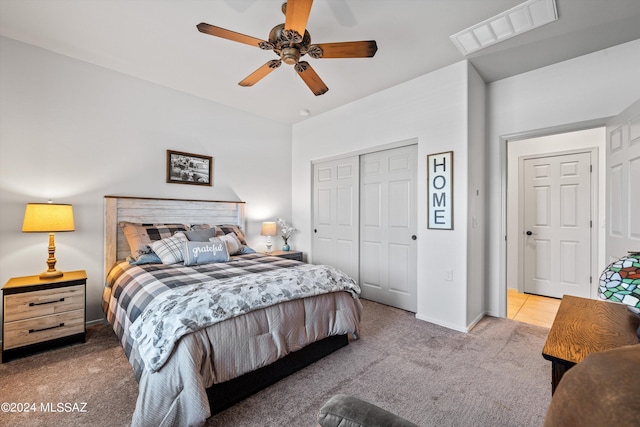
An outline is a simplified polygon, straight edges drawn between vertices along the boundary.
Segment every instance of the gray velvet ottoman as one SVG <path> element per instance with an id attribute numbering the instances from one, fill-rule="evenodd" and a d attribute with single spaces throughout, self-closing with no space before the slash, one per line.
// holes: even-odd
<path id="1" fill-rule="evenodd" d="M 320 410 L 318 416 L 318 422 L 320 426 L 325 427 L 418 427 L 417 425 L 377 406 L 354 397 L 346 395 L 336 395 L 327 401 Z"/>

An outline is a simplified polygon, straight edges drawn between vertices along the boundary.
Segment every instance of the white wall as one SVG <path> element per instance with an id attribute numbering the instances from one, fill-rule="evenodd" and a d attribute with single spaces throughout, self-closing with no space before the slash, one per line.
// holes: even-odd
<path id="1" fill-rule="evenodd" d="M 604 267 L 605 257 L 604 245 L 605 239 L 605 193 L 606 189 L 605 172 L 605 127 L 558 134 L 522 140 L 508 141 L 507 190 L 507 257 L 507 287 L 523 290 L 519 278 L 518 257 L 522 243 L 519 232 L 519 184 L 520 168 L 519 157 L 578 150 L 584 151 L 597 148 L 598 159 L 591 159 L 595 164 L 593 169 L 596 176 L 597 190 L 595 199 L 597 219 L 593 225 L 598 245 L 596 247 L 597 252 L 596 256 L 597 264 L 593 266 L 592 277 L 597 278 Z M 592 295 L 596 297 L 597 280 L 593 280 Z"/>
<path id="2" fill-rule="evenodd" d="M 486 171 L 485 167 L 486 151 L 485 129 L 486 119 L 486 85 L 482 79 L 473 67 L 469 67 L 468 136 L 469 161 L 467 166 L 468 176 L 468 191 L 467 195 L 468 205 L 467 227 L 468 233 L 467 262 L 467 325 L 472 325 L 481 319 L 485 312 L 484 296 L 485 290 L 484 271 L 486 260 L 485 246 L 486 242 L 485 229 L 486 195 Z"/>
<path id="3" fill-rule="evenodd" d="M 486 276 L 486 310 L 490 315 L 506 316 L 506 246 L 505 242 L 506 182 L 506 140 L 528 136 L 533 137 L 603 125 L 607 118 L 618 114 L 640 97 L 640 40 L 631 42 L 492 83 L 488 85 L 487 164 L 489 192 L 488 235 L 488 258 Z"/>
<path id="4" fill-rule="evenodd" d="M 467 229 L 468 219 L 467 180 L 469 64 L 463 61 L 315 117 L 293 125 L 293 161 L 292 176 L 293 218 L 295 226 L 300 230 L 296 247 L 307 252 L 311 250 L 312 226 L 311 161 L 411 139 L 418 138 L 418 175 L 418 239 L 417 243 L 418 269 L 418 317 L 458 330 L 466 330 L 470 324 L 467 318 Z M 426 175 L 426 154 L 454 150 L 454 231 L 427 230 Z M 453 281 L 444 281 L 446 269 L 453 269 Z"/>
<path id="5" fill-rule="evenodd" d="M 0 40 L 0 286 L 12 277 L 38 274 L 46 269 L 47 234 L 21 232 L 25 203 L 53 201 L 73 204 L 77 231 L 56 234 L 57 268 L 64 271 L 83 269 L 88 273 L 87 316 L 88 321 L 103 318 L 100 307 L 103 284 L 103 195 L 122 195 L 217 200 L 241 200 L 246 202 L 248 240 L 257 249 L 264 249 L 264 241 L 259 235 L 260 221 L 277 217 L 291 218 L 291 128 L 189 95 L 6 38 Z M 165 158 L 167 148 L 215 157 L 213 188 L 165 183 Z"/>

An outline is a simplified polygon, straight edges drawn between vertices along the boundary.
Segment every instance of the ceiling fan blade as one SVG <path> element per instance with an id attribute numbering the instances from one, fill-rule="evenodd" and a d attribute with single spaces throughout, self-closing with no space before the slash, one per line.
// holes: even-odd
<path id="1" fill-rule="evenodd" d="M 300 36 L 304 36 L 313 1 L 314 0 L 288 0 L 286 4 L 286 9 L 285 30 L 296 30 Z"/>
<path id="2" fill-rule="evenodd" d="M 377 45 L 375 40 L 368 41 L 343 42 L 333 43 L 325 43 L 311 46 L 317 46 L 321 48 L 323 52 L 320 58 L 358 58 L 373 57 L 377 51 Z"/>
<path id="3" fill-rule="evenodd" d="M 314 94 L 317 96 L 321 95 L 325 93 L 329 90 L 328 88 L 309 64 L 307 61 L 302 61 L 297 63 L 294 67 L 297 72 Z"/>
<path id="4" fill-rule="evenodd" d="M 247 87 L 252 86 L 281 65 L 281 60 L 270 60 L 244 79 L 238 83 L 240 86 Z"/>
<path id="5" fill-rule="evenodd" d="M 260 43 L 268 43 L 260 39 L 248 36 L 229 30 L 204 23 L 201 23 L 196 26 L 199 32 L 222 38 L 229 40 L 246 44 L 257 47 L 259 47 Z"/>

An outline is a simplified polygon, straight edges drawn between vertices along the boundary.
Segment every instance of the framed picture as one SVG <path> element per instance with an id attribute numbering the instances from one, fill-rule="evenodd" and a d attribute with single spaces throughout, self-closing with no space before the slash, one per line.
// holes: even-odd
<path id="1" fill-rule="evenodd" d="M 172 183 L 213 186 L 213 157 L 169 150 L 167 150 L 166 165 L 166 183 Z"/>
<path id="2" fill-rule="evenodd" d="M 428 202 L 428 229 L 453 230 L 453 151 L 445 152 L 427 155 Z"/>

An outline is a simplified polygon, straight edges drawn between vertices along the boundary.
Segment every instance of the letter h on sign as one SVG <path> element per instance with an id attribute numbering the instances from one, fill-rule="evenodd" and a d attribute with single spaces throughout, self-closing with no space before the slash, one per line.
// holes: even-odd
<path id="1" fill-rule="evenodd" d="M 433 229 L 445 229 L 449 230 L 453 229 L 453 151 L 427 155 L 428 198 L 428 228 Z"/>

